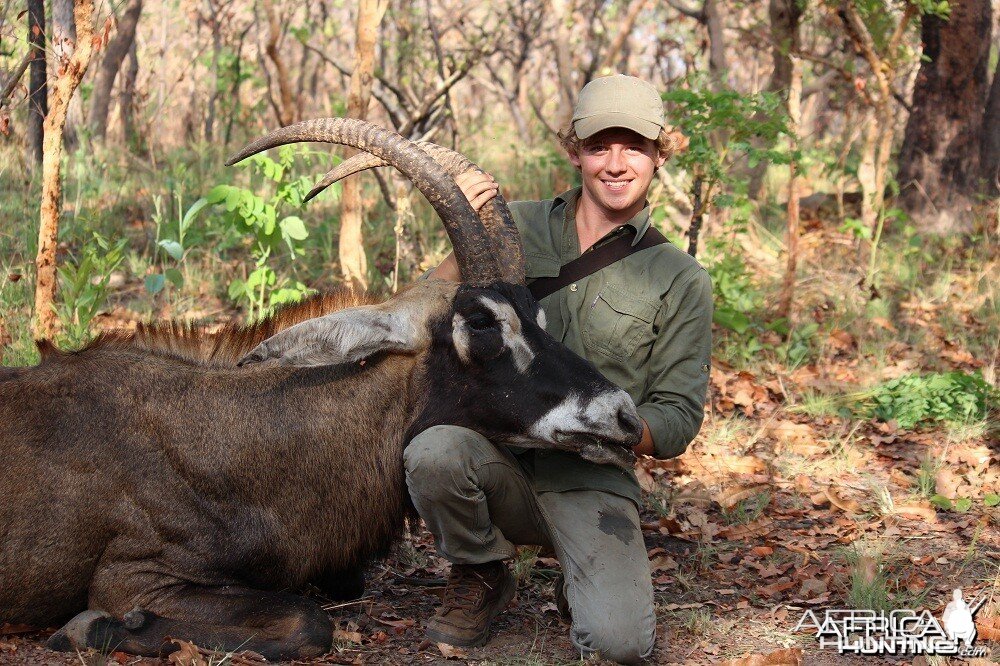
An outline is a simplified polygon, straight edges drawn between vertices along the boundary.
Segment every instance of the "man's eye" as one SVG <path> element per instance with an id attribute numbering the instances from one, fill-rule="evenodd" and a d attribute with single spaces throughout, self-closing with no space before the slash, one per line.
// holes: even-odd
<path id="1" fill-rule="evenodd" d="M 466 320 L 469 327 L 475 330 L 485 330 L 493 327 L 494 323 L 493 319 L 483 314 L 471 314 Z"/>

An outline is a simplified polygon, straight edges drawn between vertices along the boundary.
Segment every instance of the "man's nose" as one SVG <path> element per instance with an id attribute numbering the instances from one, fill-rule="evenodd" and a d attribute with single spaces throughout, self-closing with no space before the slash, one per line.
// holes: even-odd
<path id="1" fill-rule="evenodd" d="M 618 174 L 624 172 L 627 168 L 622 151 L 616 148 L 614 148 L 608 152 L 608 159 L 605 169 L 610 173 Z"/>

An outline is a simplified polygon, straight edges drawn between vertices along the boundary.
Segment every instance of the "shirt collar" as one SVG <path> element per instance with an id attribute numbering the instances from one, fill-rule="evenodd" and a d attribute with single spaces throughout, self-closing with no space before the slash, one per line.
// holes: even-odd
<path id="1" fill-rule="evenodd" d="M 635 231 L 635 236 L 630 246 L 638 244 L 650 226 L 651 222 L 650 211 L 650 206 L 647 200 L 644 207 L 634 216 L 625 223 L 625 226 L 631 226 Z M 555 203 L 561 202 L 565 205 L 578 200 L 582 191 L 582 187 L 578 186 L 567 191 L 555 197 Z"/>

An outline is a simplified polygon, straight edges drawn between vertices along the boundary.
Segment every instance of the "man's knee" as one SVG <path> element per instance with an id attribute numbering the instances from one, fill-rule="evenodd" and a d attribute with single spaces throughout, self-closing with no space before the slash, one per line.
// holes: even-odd
<path id="1" fill-rule="evenodd" d="M 641 624 L 619 622 L 616 618 L 588 631 L 574 631 L 577 644 L 585 653 L 597 653 L 604 659 L 623 664 L 639 664 L 652 653 L 655 637 L 654 633 L 643 629 Z"/>
<path id="2" fill-rule="evenodd" d="M 404 451 L 404 462 L 408 484 L 411 490 L 418 490 L 421 494 L 432 495 L 436 489 L 452 486 L 458 480 L 467 476 L 476 458 L 482 455 L 485 447 L 492 448 L 492 444 L 477 432 L 460 426 L 440 425 L 430 428 L 416 435 L 409 443 Z"/>
<path id="3" fill-rule="evenodd" d="M 584 653 L 599 653 L 602 658 L 624 664 L 640 663 L 652 653 L 655 639 L 655 614 L 651 597 L 647 601 L 644 594 L 630 595 L 613 594 L 588 607 L 586 603 L 581 607 L 579 594 L 575 594 L 577 603 L 573 609 L 572 640 Z"/>

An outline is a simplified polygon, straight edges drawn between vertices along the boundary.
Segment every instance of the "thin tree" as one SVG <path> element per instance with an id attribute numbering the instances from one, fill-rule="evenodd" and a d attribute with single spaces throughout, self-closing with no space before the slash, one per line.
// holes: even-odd
<path id="1" fill-rule="evenodd" d="M 75 5 L 74 0 L 51 0 L 51 50 L 55 57 L 55 62 L 61 64 L 69 61 L 76 47 L 77 41 L 77 30 L 74 17 Z M 63 131 L 63 139 L 67 149 L 72 150 L 78 145 L 77 126 L 82 120 L 82 100 L 73 97 L 70 102 Z"/>
<path id="2" fill-rule="evenodd" d="M 794 299 L 794 290 L 797 267 L 800 213 L 799 208 L 799 165 L 794 157 L 790 162 L 790 175 L 788 189 L 786 241 L 786 267 L 779 299 L 778 315 L 790 321 L 792 316 L 792 306 Z M 792 57 L 787 100 L 789 137 L 793 154 L 798 150 L 801 125 L 802 70 L 800 59 Z"/>
<path id="3" fill-rule="evenodd" d="M 348 117 L 365 119 L 371 95 L 376 43 L 379 27 L 388 5 L 387 0 L 359 0 L 359 8 L 356 33 L 355 62 L 350 81 L 348 100 Z M 355 176 L 346 180 L 343 187 L 339 244 L 339 256 L 342 274 L 347 284 L 354 288 L 363 289 L 367 287 L 367 266 L 361 229 L 364 212 L 361 197 L 360 182 Z"/>
<path id="4" fill-rule="evenodd" d="M 56 248 L 61 208 L 61 162 L 63 151 L 63 133 L 69 104 L 89 65 L 94 48 L 93 31 L 93 0 L 75 0 L 74 15 L 79 40 L 70 58 L 58 68 L 60 73 L 52 83 L 49 97 L 50 109 L 44 124 L 44 131 L 39 238 L 36 265 L 35 319 L 33 332 L 36 339 L 48 339 L 54 335 L 56 324 L 54 305 L 56 288 Z"/>
<path id="5" fill-rule="evenodd" d="M 298 117 L 298 111 L 291 85 L 291 75 L 280 49 L 284 33 L 272 0 L 263 0 L 263 7 L 267 21 L 268 33 L 265 51 L 275 67 L 275 76 L 279 94 L 279 99 L 275 100 L 269 91 L 270 100 L 281 125 L 286 126 L 295 122 Z"/>
<path id="6" fill-rule="evenodd" d="M 803 13 L 803 6 L 800 0 L 770 0 L 768 9 L 770 37 L 773 63 L 772 73 L 765 87 L 766 91 L 785 94 L 789 89 L 792 71 L 792 54 L 798 53 L 801 47 L 800 24 Z M 748 192 L 752 199 L 759 199 L 763 192 L 764 179 L 769 163 L 763 160 L 754 167 L 749 168 L 749 179 Z"/>
<path id="7" fill-rule="evenodd" d="M 133 40 L 128 53 L 126 64 L 123 71 L 123 78 L 120 87 L 119 110 L 123 139 L 133 149 L 138 146 L 138 133 L 134 124 L 134 103 L 136 84 L 139 68 L 136 40 Z"/>
<path id="8" fill-rule="evenodd" d="M 47 78 L 45 52 L 45 0 L 28 0 L 28 42 L 33 55 L 29 68 L 28 127 L 27 134 L 28 154 L 27 165 L 32 169 L 42 166 L 43 149 L 44 119 L 48 112 L 47 92 L 46 82 Z"/>
<path id="9" fill-rule="evenodd" d="M 104 52 L 93 89 L 90 113 L 88 121 L 93 136 L 102 140 L 106 137 L 108 117 L 113 86 L 123 63 L 130 50 L 135 39 L 136 28 L 143 8 L 143 0 L 130 0 L 121 17 L 116 34 L 108 43 Z"/>
<path id="10" fill-rule="evenodd" d="M 907 122 L 899 162 L 898 180 L 901 188 L 900 204 L 924 231 L 949 232 L 968 212 L 980 188 L 980 147 L 984 140 L 983 113 L 989 84 L 988 65 L 990 52 L 991 0 L 951 0 L 949 16 L 924 15 L 921 19 L 921 40 L 923 44 L 923 57 L 914 87 L 912 109 Z"/>
<path id="11" fill-rule="evenodd" d="M 987 192 L 993 196 L 1000 195 L 1000 66 L 994 73 L 982 123 L 983 140 L 981 150 L 981 173 L 987 185 Z M 994 40 L 1000 39 L 998 35 Z"/>

